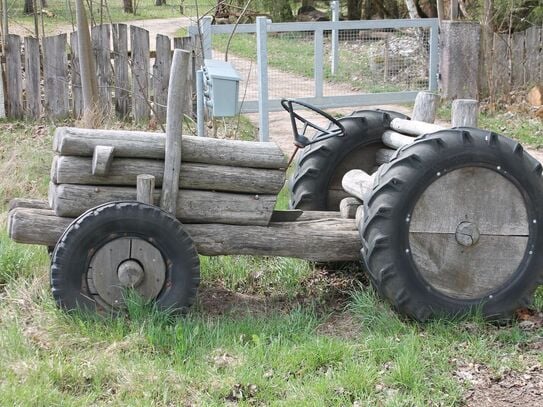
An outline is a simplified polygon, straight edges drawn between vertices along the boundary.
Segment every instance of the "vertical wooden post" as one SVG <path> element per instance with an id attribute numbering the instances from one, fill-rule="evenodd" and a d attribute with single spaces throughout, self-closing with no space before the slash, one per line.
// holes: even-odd
<path id="1" fill-rule="evenodd" d="M 165 123 L 167 98 L 170 75 L 171 63 L 172 56 L 171 49 L 171 42 L 169 37 L 158 34 L 156 38 L 156 56 L 153 68 L 153 83 L 154 105 L 154 111 L 156 115 L 156 119 L 159 124 Z"/>
<path id="2" fill-rule="evenodd" d="M 131 107 L 130 104 L 130 83 L 129 76 L 128 53 L 128 43 L 127 26 L 124 24 L 113 24 L 113 31 L 114 66 L 115 78 L 115 110 L 118 117 L 122 120 L 126 119 L 129 115 Z"/>
<path id="3" fill-rule="evenodd" d="M 98 92 L 100 100 L 100 109 L 103 113 L 108 114 L 110 108 L 112 99 L 111 90 L 112 81 L 111 56 L 110 45 L 111 33 L 109 24 L 102 24 L 92 28 L 91 34 L 93 49 L 96 60 L 97 74 Z"/>
<path id="4" fill-rule="evenodd" d="M 67 41 L 66 33 L 51 37 L 43 38 L 45 91 L 46 102 L 45 109 L 50 119 L 62 119 L 68 116 L 69 110 L 68 90 L 67 61 L 66 49 Z"/>
<path id="5" fill-rule="evenodd" d="M 148 174 L 141 174 L 137 176 L 137 201 L 141 202 L 145 204 L 152 205 L 154 204 L 153 198 L 155 185 L 155 176 Z"/>
<path id="6" fill-rule="evenodd" d="M 26 103 L 25 116 L 34 119 L 39 119 L 41 112 L 41 100 L 40 77 L 40 58 L 39 41 L 37 38 L 29 37 L 25 37 L 24 41 L 25 47 L 25 77 Z"/>
<path id="7" fill-rule="evenodd" d="M 81 73 L 79 56 L 78 41 L 78 35 L 76 31 L 71 33 L 70 34 L 71 63 L 71 74 L 72 96 L 72 110 L 74 117 L 78 119 L 82 116 L 83 108 L 83 100 L 81 78 Z"/>
<path id="8" fill-rule="evenodd" d="M 417 94 L 413 110 L 412 116 L 412 120 L 421 121 L 429 123 L 434 123 L 437 109 L 439 102 L 439 96 L 434 93 L 426 91 L 422 91 Z"/>
<path id="9" fill-rule="evenodd" d="M 21 40 L 20 36 L 12 34 L 8 34 L 7 39 L 6 67 L 7 97 L 7 115 L 11 118 L 22 118 L 23 114 L 22 89 L 22 75 L 21 52 Z"/>
<path id="10" fill-rule="evenodd" d="M 149 34 L 147 30 L 138 27 L 130 26 L 131 39 L 132 61 L 132 78 L 133 100 L 133 108 L 134 120 L 137 122 L 147 122 L 150 116 L 149 97 L 149 57 L 150 53 Z"/>
<path id="11" fill-rule="evenodd" d="M 161 199 L 160 204 L 161 208 L 170 213 L 175 214 L 176 210 L 177 197 L 179 189 L 179 178 L 182 152 L 181 148 L 182 128 L 185 106 L 185 100 L 184 95 L 186 91 L 187 79 L 190 57 L 190 53 L 184 50 L 178 50 L 176 49 L 173 56 L 168 93 L 166 141 L 165 150 L 165 164 Z"/>
<path id="12" fill-rule="evenodd" d="M 195 46 L 192 37 L 179 37 L 174 39 L 174 49 L 182 49 L 186 50 L 191 51 L 191 55 L 189 67 L 189 75 L 187 78 L 188 83 L 187 88 L 186 97 L 188 105 L 185 105 L 185 115 L 192 115 L 196 110 L 196 71 L 201 68 L 197 64 L 197 60 L 195 52 Z"/>
<path id="13" fill-rule="evenodd" d="M 452 117 L 451 119 L 452 127 L 477 127 L 479 108 L 479 104 L 477 100 L 469 99 L 458 99 L 453 101 L 452 106 Z"/>

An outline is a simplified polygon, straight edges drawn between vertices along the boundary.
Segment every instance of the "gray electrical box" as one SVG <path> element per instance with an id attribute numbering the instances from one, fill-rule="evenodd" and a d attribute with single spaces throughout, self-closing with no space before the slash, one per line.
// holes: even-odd
<path id="1" fill-rule="evenodd" d="M 222 117 L 235 116 L 239 111 L 238 101 L 239 99 L 239 88 L 240 76 L 230 63 L 218 60 L 204 59 L 204 95 L 207 106 L 210 107 L 213 117 Z"/>

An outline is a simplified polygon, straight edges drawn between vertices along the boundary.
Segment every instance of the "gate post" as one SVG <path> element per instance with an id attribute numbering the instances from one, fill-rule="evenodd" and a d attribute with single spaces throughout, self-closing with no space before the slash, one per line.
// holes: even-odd
<path id="1" fill-rule="evenodd" d="M 339 58 L 339 49 L 338 29 L 333 29 L 331 35 L 331 74 L 334 75 L 336 74 L 338 68 Z M 330 4 L 331 8 L 332 20 L 334 22 L 338 22 L 340 14 L 339 4 L 339 0 L 333 0 Z"/>
<path id="2" fill-rule="evenodd" d="M 260 16 L 256 18 L 257 50 L 257 60 L 258 82 L 259 97 L 258 101 L 259 117 L 259 141 L 264 142 L 269 141 L 269 113 L 268 90 L 268 68 L 267 41 L 267 29 L 268 19 L 264 16 Z"/>
<path id="3" fill-rule="evenodd" d="M 202 51 L 204 59 L 212 59 L 212 23 L 213 17 L 209 16 L 205 16 L 200 20 L 199 25 L 200 33 L 202 37 L 202 45 L 203 49 Z"/>

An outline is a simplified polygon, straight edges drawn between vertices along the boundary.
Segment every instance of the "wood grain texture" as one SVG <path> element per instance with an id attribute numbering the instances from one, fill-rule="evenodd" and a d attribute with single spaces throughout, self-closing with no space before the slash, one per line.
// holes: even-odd
<path id="1" fill-rule="evenodd" d="M 97 145 L 108 145 L 114 147 L 117 157 L 164 159 L 165 137 L 164 133 L 157 133 L 117 130 L 97 130 L 63 127 L 58 127 L 55 132 L 53 143 L 53 150 L 62 155 L 85 156 L 92 156 L 94 149 Z M 287 160 L 282 151 L 275 143 L 264 143 L 245 141 L 203 138 L 183 135 L 182 140 L 183 160 L 187 162 L 193 162 L 259 168 L 286 168 Z"/>
<path id="2" fill-rule="evenodd" d="M 80 118 L 83 111 L 83 106 L 82 85 L 81 80 L 79 51 L 78 44 L 77 32 L 72 32 L 70 35 L 70 56 L 71 54 L 70 67 L 71 84 L 72 94 L 72 111 L 75 118 Z"/>
<path id="3" fill-rule="evenodd" d="M 514 32 L 510 41 L 511 54 L 511 58 L 513 62 L 511 65 L 511 83 L 514 88 L 518 88 L 524 86 L 526 79 L 526 63 L 525 42 L 526 32 Z"/>
<path id="4" fill-rule="evenodd" d="M 190 54 L 186 51 L 180 50 L 175 50 L 173 55 L 168 94 L 168 100 L 165 151 L 164 173 L 160 203 L 161 208 L 167 212 L 175 214 L 176 210 L 177 197 L 179 193 L 179 176 L 181 168 L 182 150 L 182 133 L 185 105 L 184 93 L 186 92 L 188 70 Z"/>
<path id="5" fill-rule="evenodd" d="M 40 82 L 41 78 L 40 65 L 40 55 L 39 40 L 32 37 L 25 37 L 24 41 L 25 53 L 25 92 L 26 96 L 25 117 L 33 119 L 38 119 L 41 114 L 41 91 Z"/>
<path id="6" fill-rule="evenodd" d="M 387 130 L 383 132 L 382 139 L 383 143 L 388 147 L 395 149 L 398 149 L 405 145 L 412 143 L 415 139 L 414 137 L 405 135 L 392 130 Z"/>
<path id="7" fill-rule="evenodd" d="M 132 81 L 133 109 L 133 117 L 136 122 L 147 122 L 150 116 L 149 97 L 149 53 L 150 49 L 149 38 L 149 31 L 135 26 L 130 26 L 130 39 L 132 55 L 131 63 Z"/>
<path id="8" fill-rule="evenodd" d="M 428 186 L 419 199 L 411 216 L 410 232 L 454 234 L 460 222 L 465 221 L 474 222 L 482 235 L 527 236 L 529 232 L 529 222 L 525 205 L 522 195 L 516 186 L 497 171 L 480 167 L 465 167 L 445 174 Z"/>
<path id="9" fill-rule="evenodd" d="M 197 59 L 195 51 L 195 47 L 193 39 L 188 36 L 186 37 L 180 37 L 174 38 L 174 49 L 181 49 L 189 51 L 191 54 L 190 62 L 189 75 L 187 79 L 189 86 L 187 87 L 188 91 L 185 95 L 186 103 L 187 108 L 185 112 L 186 115 L 192 115 L 193 112 L 195 112 L 196 94 L 196 70 L 200 69 L 200 65 L 197 64 Z"/>
<path id="10" fill-rule="evenodd" d="M 505 34 L 494 33 L 493 40 L 492 70 L 492 76 L 491 80 L 492 86 L 492 92 L 495 97 L 510 92 L 511 88 L 510 84 L 512 79 L 510 77 L 511 73 L 509 63 L 510 60 L 508 40 L 508 36 Z"/>
<path id="11" fill-rule="evenodd" d="M 106 176 L 109 171 L 114 155 L 114 147 L 108 146 L 96 146 L 93 155 L 91 163 L 91 171 L 92 175 L 99 176 Z"/>
<path id="12" fill-rule="evenodd" d="M 479 110 L 479 103 L 477 100 L 469 99 L 457 99 L 452 102 L 452 108 L 451 121 L 452 127 L 477 127 Z"/>
<path id="13" fill-rule="evenodd" d="M 186 189 L 196 189 L 267 194 L 277 194 L 284 185 L 285 173 L 281 170 L 246 168 L 194 163 L 186 163 L 181 166 L 180 176 L 180 187 Z M 114 186 L 136 186 L 136 179 L 139 174 L 147 173 L 155 177 L 157 187 L 161 187 L 163 182 L 164 162 L 160 160 L 144 159 L 114 158 L 106 173 L 102 176 L 92 173 L 92 160 L 86 157 L 66 156 L 55 156 L 51 172 L 51 179 L 55 184 L 109 185 Z"/>
<path id="14" fill-rule="evenodd" d="M 344 190 L 348 193 L 354 197 L 359 199 L 360 201 L 364 202 L 368 194 L 373 187 L 373 177 L 367 173 L 358 169 L 354 169 L 349 171 L 344 175 L 342 183 Z"/>
<path id="15" fill-rule="evenodd" d="M 354 197 L 349 197 L 341 200 L 340 205 L 340 209 L 341 217 L 347 219 L 355 219 L 356 214 L 358 207 L 362 205 L 362 202 L 358 199 Z"/>
<path id="16" fill-rule="evenodd" d="M 137 176 L 137 201 L 147 204 L 152 205 L 153 203 L 154 192 L 155 184 L 155 176 L 148 174 L 141 174 Z"/>
<path id="17" fill-rule="evenodd" d="M 425 134 L 429 134 L 444 129 L 443 127 L 433 124 L 410 120 L 396 118 L 391 121 L 390 126 L 391 129 L 403 134 L 407 135 L 418 136 Z"/>
<path id="18" fill-rule="evenodd" d="M 60 120 L 68 117 L 69 113 L 68 78 L 68 64 L 66 51 L 67 41 L 67 37 L 65 33 L 50 37 L 43 38 L 44 60 L 44 67 L 43 65 L 44 74 L 45 112 L 50 119 L 56 120 Z"/>
<path id="19" fill-rule="evenodd" d="M 176 217 L 183 222 L 242 224 L 240 225 L 266 225 L 270 220 L 276 200 L 276 195 L 257 195 L 226 193 L 192 190 L 181 190 L 177 203 Z M 65 217 L 76 217 L 94 206 L 113 201 L 123 201 L 136 200 L 137 192 L 135 187 L 119 187 L 74 185 L 63 184 L 51 186 L 49 193 L 49 202 L 57 215 Z M 161 191 L 157 189 L 154 196 L 154 205 L 158 204 Z"/>
<path id="20" fill-rule="evenodd" d="M 21 37 L 13 34 L 9 34 L 7 39 L 6 56 L 6 104 L 7 106 L 6 113 L 9 118 L 14 118 L 19 119 L 23 117 L 22 73 L 21 52 Z"/>
<path id="21" fill-rule="evenodd" d="M 193 240 L 200 255 L 251 255 L 295 257 L 319 262 L 336 261 L 358 261 L 361 244 L 354 220 L 338 218 L 292 222 L 274 222 L 267 226 L 241 226 L 222 224 L 195 224 L 185 223 L 184 226 Z M 54 246 L 66 228 L 73 219 L 57 217 L 52 210 L 17 208 L 9 212 L 9 237 L 18 242 Z"/>
<path id="22" fill-rule="evenodd" d="M 158 34 L 156 37 L 156 56 L 153 68 L 153 77 L 152 81 L 153 85 L 153 97 L 155 118 L 159 124 L 166 124 L 166 109 L 168 94 L 168 89 L 170 78 L 170 73 L 172 62 L 171 39 L 166 36 Z"/>
<path id="23" fill-rule="evenodd" d="M 425 122 L 428 123 L 434 123 L 437 109 L 440 100 L 439 96 L 435 93 L 430 92 L 426 91 L 422 91 L 417 94 L 414 105 L 413 110 L 412 116 L 412 120 Z"/>
<path id="24" fill-rule="evenodd" d="M 114 68 L 115 86 L 114 90 L 115 104 L 115 111 L 118 117 L 122 120 L 126 119 L 129 115 L 131 110 L 130 97 L 130 92 L 131 86 L 129 74 L 128 51 L 128 43 L 127 26 L 124 24 L 112 24 L 112 30 L 114 59 Z"/>
<path id="25" fill-rule="evenodd" d="M 93 51 L 96 62 L 98 90 L 100 100 L 100 104 L 103 114 L 107 114 L 109 111 L 112 104 L 112 94 L 113 76 L 111 60 L 111 25 L 107 24 L 103 24 L 92 27 L 91 32 L 91 38 Z"/>

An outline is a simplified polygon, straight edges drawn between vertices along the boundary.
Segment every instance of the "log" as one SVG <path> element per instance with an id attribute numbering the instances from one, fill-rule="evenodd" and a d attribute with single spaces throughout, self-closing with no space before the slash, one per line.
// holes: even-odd
<path id="1" fill-rule="evenodd" d="M 105 176 L 108 172 L 112 162 L 114 154 L 114 147 L 108 146 L 96 146 L 94 150 L 91 166 L 92 166 L 91 174 L 98 176 Z"/>
<path id="2" fill-rule="evenodd" d="M 392 158 L 395 153 L 395 149 L 378 149 L 376 153 L 376 162 L 379 166 L 380 165 L 390 162 Z"/>
<path id="3" fill-rule="evenodd" d="M 182 130 L 184 115 L 184 96 L 187 86 L 187 81 L 190 53 L 183 50 L 175 50 L 173 56 L 168 93 L 167 122 L 166 135 L 164 175 L 160 205 L 162 209 L 171 214 L 176 214 L 176 208 L 177 198 L 179 191 L 179 177 L 181 168 L 182 148 Z"/>
<path id="4" fill-rule="evenodd" d="M 439 96 L 434 93 L 426 91 L 422 91 L 417 94 L 413 110 L 412 116 L 412 120 L 416 121 L 420 121 L 428 123 L 434 123 L 437 109 L 439 102 Z"/>
<path id="5" fill-rule="evenodd" d="M 362 205 L 358 207 L 357 208 L 355 216 L 355 222 L 358 228 L 360 229 L 360 223 L 363 222 L 364 214 L 364 206 Z"/>
<path id="6" fill-rule="evenodd" d="M 213 190 L 235 192 L 267 194 L 277 194 L 284 185 L 285 175 L 284 171 L 279 170 L 235 167 L 195 163 L 186 163 L 181 167 L 180 178 L 180 186 L 184 189 Z M 161 187 L 163 180 L 164 162 L 160 160 L 144 159 L 114 158 L 106 175 L 98 176 L 92 174 L 92 160 L 86 157 L 64 156 L 54 156 L 51 172 L 51 179 L 54 184 L 62 184 L 105 185 L 114 186 L 135 186 L 137 175 L 145 173 L 155 176 L 157 187 Z"/>
<path id="7" fill-rule="evenodd" d="M 354 220 L 350 219 L 323 219 L 317 220 L 271 223 L 267 226 L 241 226 L 222 224 L 183 224 L 193 239 L 199 254 L 212 256 L 219 255 L 250 255 L 295 257 L 319 262 L 338 261 L 355 261 L 359 259 L 361 244 Z M 17 208 L 9 212 L 8 222 L 10 226 L 8 234 L 15 242 L 54 246 L 66 228 L 74 219 L 55 216 L 52 210 Z"/>
<path id="8" fill-rule="evenodd" d="M 349 171 L 343 176 L 342 183 L 343 188 L 346 192 L 364 202 L 368 193 L 372 190 L 373 186 L 373 176 L 372 176 L 361 170 L 357 169 L 354 169 Z"/>
<path id="9" fill-rule="evenodd" d="M 347 219 L 354 219 L 356 214 L 357 208 L 362 205 L 362 202 L 358 199 L 354 197 L 349 197 L 341 200 L 340 205 L 340 213 L 342 218 Z"/>
<path id="10" fill-rule="evenodd" d="M 433 124 L 417 121 L 396 118 L 391 121 L 390 126 L 391 129 L 401 133 L 409 135 L 418 136 L 425 134 L 433 133 L 444 129 L 443 127 Z"/>
<path id="11" fill-rule="evenodd" d="M 13 198 L 9 203 L 8 207 L 8 211 L 17 208 L 43 209 L 51 209 L 47 201 L 35 199 L 19 198 Z"/>
<path id="12" fill-rule="evenodd" d="M 137 201 L 150 205 L 153 205 L 153 200 L 155 184 L 155 176 L 147 174 L 142 174 L 137 176 Z"/>
<path id="13" fill-rule="evenodd" d="M 97 145 L 108 145 L 115 148 L 115 157 L 122 157 L 164 159 L 165 139 L 164 133 L 155 133 L 136 131 L 86 129 L 63 127 L 59 127 L 55 132 L 53 143 L 53 150 L 61 155 L 82 156 L 92 156 L 94 149 Z M 183 161 L 257 168 L 286 168 L 287 160 L 282 151 L 275 143 L 270 143 L 204 138 L 193 136 L 183 136 L 182 141 Z"/>
<path id="14" fill-rule="evenodd" d="M 476 128 L 478 120 L 479 104 L 477 100 L 469 99 L 457 99 L 452 102 L 452 127 L 472 127 Z"/>
<path id="15" fill-rule="evenodd" d="M 177 202 L 176 217 L 183 222 L 192 223 L 219 223 L 249 225 L 267 225 L 271 217 L 276 201 L 276 195 L 253 195 L 191 190 L 182 190 Z M 49 195 L 49 200 L 51 207 L 59 217 L 77 217 L 87 210 L 98 205 L 113 201 L 133 201 L 137 199 L 137 191 L 135 187 L 122 187 L 71 185 L 67 184 L 55 185 L 51 184 Z M 158 205 L 161 191 L 157 189 L 154 194 L 154 204 Z"/>
<path id="16" fill-rule="evenodd" d="M 383 133 L 382 138 L 383 144 L 394 149 L 398 149 L 405 145 L 412 143 L 415 139 L 414 137 L 405 135 L 391 130 L 387 130 Z"/>

